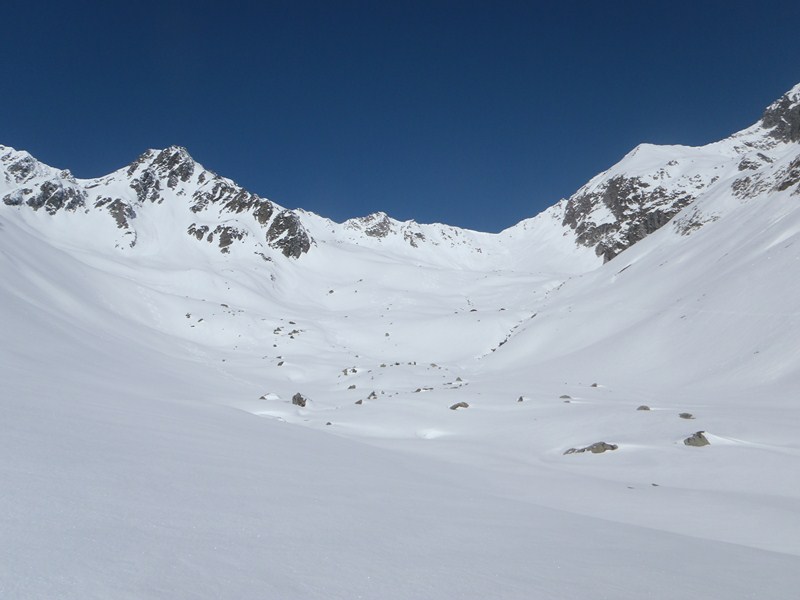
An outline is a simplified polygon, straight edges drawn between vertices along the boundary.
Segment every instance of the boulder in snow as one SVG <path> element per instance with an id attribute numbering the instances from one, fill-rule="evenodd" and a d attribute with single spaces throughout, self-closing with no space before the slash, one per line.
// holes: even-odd
<path id="1" fill-rule="evenodd" d="M 688 446 L 699 447 L 705 446 L 711 444 L 708 440 L 704 435 L 705 431 L 698 431 L 693 434 L 684 440 L 684 444 Z"/>
<path id="2" fill-rule="evenodd" d="M 567 455 L 577 453 L 583 453 L 588 451 L 595 454 L 603 453 L 610 450 L 612 451 L 618 449 L 618 445 L 614 444 L 611 444 L 601 441 L 592 444 L 586 447 L 578 449 L 576 448 L 570 448 L 562 454 Z"/>

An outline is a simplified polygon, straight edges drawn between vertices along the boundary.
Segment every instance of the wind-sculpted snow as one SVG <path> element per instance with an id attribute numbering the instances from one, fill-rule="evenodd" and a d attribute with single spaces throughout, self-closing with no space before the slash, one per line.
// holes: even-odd
<path id="1" fill-rule="evenodd" d="M 381 213 L 339 224 L 301 210 L 288 211 L 200 167 L 180 148 L 148 152 L 127 169 L 97 180 L 76 180 L 6 147 L 0 153 L 0 332 L 1 425 L 0 446 L 0 596 L 11 598 L 549 598 L 670 599 L 703 594 L 711 598 L 793 598 L 800 584 L 800 403 L 800 278 L 799 143 L 776 138 L 761 123 L 722 142 L 699 148 L 641 146 L 569 199 L 496 235 L 395 219 Z M 86 193 L 85 204 L 69 211 L 68 201 L 28 205 L 48 180 Z"/>

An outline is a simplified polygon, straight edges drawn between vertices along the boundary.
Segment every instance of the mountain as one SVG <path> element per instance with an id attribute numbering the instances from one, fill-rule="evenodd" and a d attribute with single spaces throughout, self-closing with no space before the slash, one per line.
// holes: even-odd
<path id="1" fill-rule="evenodd" d="M 52 217 L 60 213 L 88 215 L 102 214 L 112 219 L 97 228 L 108 230 L 112 220 L 118 231 L 109 235 L 117 248 L 133 248 L 140 240 L 140 235 L 153 235 L 156 223 L 166 218 L 169 227 L 184 227 L 185 233 L 199 240 L 216 244 L 221 252 L 227 253 L 234 242 L 259 237 L 248 245 L 256 250 L 270 248 L 278 250 L 286 256 L 296 258 L 309 250 L 311 241 L 295 214 L 249 192 L 197 164 L 182 147 L 171 147 L 161 151 L 149 150 L 127 167 L 105 177 L 88 180 L 76 180 L 68 170 L 59 171 L 37 161 L 27 153 L 0 146 L 0 162 L 4 164 L 6 189 L 2 202 L 9 206 L 24 206 L 36 211 L 42 210 Z"/>
<path id="2" fill-rule="evenodd" d="M 412 222 L 400 223 L 381 212 L 340 224 L 321 222 L 309 213 L 287 210 L 196 164 L 185 149 L 176 146 L 160 151 L 148 150 L 129 166 L 107 176 L 90 180 L 76 180 L 68 170 L 58 170 L 36 161 L 30 154 L 0 146 L 0 159 L 4 172 L 3 203 L 8 206 L 26 206 L 53 216 L 59 213 L 107 213 L 120 231 L 114 237 L 115 247 L 133 247 L 165 210 L 170 210 L 169 226 L 199 240 L 215 244 L 223 254 L 241 242 L 259 256 L 270 247 L 295 260 L 310 250 L 314 242 L 303 220 L 315 220 L 318 229 L 329 230 L 335 237 L 355 244 L 373 240 L 401 239 L 414 249 L 429 244 L 444 250 L 460 246 L 475 252 L 493 249 L 488 237 L 447 226 L 425 226 Z M 798 183 L 798 161 L 781 162 L 786 146 L 797 142 L 800 123 L 797 86 L 766 109 L 759 123 L 722 141 L 701 147 L 640 145 L 610 169 L 596 176 L 568 199 L 545 211 L 551 219 L 560 219 L 566 236 L 581 246 L 591 247 L 605 262 L 666 224 L 683 209 L 718 188 L 730 187 L 738 197 L 753 197 L 769 189 L 788 189 Z M 698 216 L 685 222 L 684 227 L 693 228 L 701 225 Z M 497 237 L 501 248 L 512 235 L 507 231 Z M 153 208 L 167 202 L 169 209 Z"/>
<path id="3" fill-rule="evenodd" d="M 794 145 L 798 140 L 800 124 L 800 87 L 796 86 L 767 108 L 757 124 L 722 141 L 700 147 L 640 145 L 610 169 L 596 176 L 569 199 L 564 221 L 576 234 L 578 243 L 594 248 L 607 261 L 666 224 L 677 214 L 704 196 L 728 189 L 739 198 L 752 198 L 767 191 L 788 189 L 798 183 L 798 164 Z M 701 226 L 704 218 L 690 210 L 679 225 L 685 231 Z"/>
<path id="4" fill-rule="evenodd" d="M 701 147 L 641 145 L 568 198 L 498 234 L 396 220 L 382 213 L 338 223 L 305 211 L 284 209 L 201 167 L 180 147 L 148 151 L 129 166 L 102 178 L 83 181 L 10 148 L 0 150 L 0 376 L 2 383 L 0 536 L 6 543 L 0 566 L 0 590 L 9 598 L 47 597 L 516 598 L 669 598 L 702 590 L 713 598 L 791 597 L 800 583 L 799 512 L 800 332 L 800 84 L 767 108 L 759 122 L 727 139 Z"/>

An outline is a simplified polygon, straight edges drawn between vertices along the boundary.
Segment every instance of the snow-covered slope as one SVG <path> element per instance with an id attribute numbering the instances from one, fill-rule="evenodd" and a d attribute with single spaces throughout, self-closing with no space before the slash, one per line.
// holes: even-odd
<path id="1" fill-rule="evenodd" d="M 0 377 L 3 382 L 0 465 L 5 480 L 0 493 L 0 597 L 484 598 L 669 598 L 698 592 L 714 598 L 790 598 L 800 583 L 800 404 L 800 284 L 800 89 L 799 85 L 770 107 L 757 125 L 703 148 L 641 146 L 565 201 L 497 235 L 394 220 L 381 213 L 339 224 L 310 213 L 283 209 L 204 169 L 179 148 L 148 152 L 131 166 L 97 180 L 78 180 L 7 147 L 0 152 Z"/>
<path id="2" fill-rule="evenodd" d="M 753 197 L 769 191 L 788 189 L 799 182 L 800 164 L 797 159 L 796 144 L 800 138 L 800 85 L 795 87 L 766 109 L 759 123 L 722 141 L 700 147 L 640 145 L 607 171 L 600 173 L 574 194 L 568 201 L 564 222 L 577 234 L 579 243 L 595 248 L 596 252 L 608 260 L 663 226 L 682 210 L 708 194 L 727 195 L 732 193 L 740 198 Z M 703 221 L 699 214 L 691 211 L 683 215 L 682 226 L 686 229 L 698 227 Z"/>
<path id="3" fill-rule="evenodd" d="M 232 263 L 241 264 L 255 257 L 269 261 L 275 258 L 303 259 L 320 244 L 357 247 L 372 254 L 388 255 L 401 262 L 413 262 L 452 267 L 469 265 L 486 269 L 520 266 L 536 270 L 585 270 L 598 263 L 590 253 L 574 244 L 574 235 L 565 236 L 563 203 L 498 235 L 465 230 L 444 225 L 421 225 L 412 221 L 401 223 L 380 212 L 340 224 L 307 212 L 287 210 L 236 185 L 197 164 L 182 147 L 171 147 L 161 151 L 149 150 L 129 166 L 99 179 L 77 180 L 67 170 L 60 171 L 36 161 L 29 153 L 0 146 L 0 197 L 6 210 L 54 242 L 83 248 L 90 246 L 104 253 L 132 257 L 160 255 L 165 261 L 180 261 L 185 254 L 191 255 L 190 260 L 209 255 L 209 246 L 216 252 L 235 255 Z"/>

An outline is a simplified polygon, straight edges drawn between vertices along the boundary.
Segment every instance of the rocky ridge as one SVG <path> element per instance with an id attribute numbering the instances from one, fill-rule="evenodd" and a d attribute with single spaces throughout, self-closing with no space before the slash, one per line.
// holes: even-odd
<path id="1" fill-rule="evenodd" d="M 722 141 L 699 147 L 640 145 L 611 168 L 595 177 L 567 200 L 563 224 L 574 232 L 578 244 L 594 248 L 596 254 L 607 261 L 653 232 L 664 226 L 701 196 L 720 186 L 728 187 L 732 195 L 746 200 L 771 190 L 782 191 L 800 183 L 800 152 L 787 164 L 775 165 L 800 139 L 800 84 L 769 105 L 757 124 Z M 713 218 L 689 210 L 676 225 L 678 233 L 687 234 Z"/>
<path id="2" fill-rule="evenodd" d="M 295 260 L 302 257 L 316 244 L 312 233 L 323 229 L 337 240 L 363 245 L 397 244 L 413 250 L 427 247 L 442 251 L 452 248 L 466 248 L 473 257 L 486 252 L 521 252 L 521 246 L 503 246 L 511 239 L 545 235 L 553 226 L 528 229 L 530 219 L 495 236 L 444 225 L 421 225 L 413 221 L 399 222 L 380 212 L 337 224 L 307 212 L 286 209 L 199 165 L 183 147 L 173 146 L 163 150 L 148 150 L 130 165 L 103 178 L 78 180 L 67 170 L 58 170 L 41 163 L 27 153 L 0 145 L 0 199 L 3 205 L 51 215 L 99 212 L 108 216 L 118 231 L 117 248 L 133 248 L 139 243 L 141 214 L 162 203 L 180 205 L 183 235 L 197 242 L 213 243 L 223 255 L 248 244 L 253 253 L 269 259 L 270 249 Z M 699 211 L 696 200 L 720 188 L 744 202 L 767 192 L 791 190 L 790 194 L 800 194 L 800 84 L 767 107 L 757 124 L 722 141 L 700 147 L 640 145 L 608 170 L 596 176 L 572 195 L 538 216 L 557 220 L 563 247 L 589 248 L 605 262 L 672 221 L 676 232 L 685 236 L 717 218 L 713 213 Z"/>
<path id="3" fill-rule="evenodd" d="M 105 177 L 78 181 L 68 170 L 60 171 L 44 165 L 25 152 L 19 152 L 7 147 L 0 147 L 0 157 L 6 191 L 2 193 L 2 204 L 14 207 L 26 206 L 35 211 L 42 209 L 52 217 L 61 212 L 71 213 L 99 211 L 107 213 L 126 240 L 121 246 L 131 248 L 137 245 L 139 216 L 152 205 L 179 201 L 187 210 L 186 215 L 195 219 L 186 226 L 186 234 L 197 240 L 216 244 L 222 253 L 229 253 L 231 246 L 251 236 L 254 226 L 263 232 L 263 238 L 253 241 L 279 251 L 288 258 L 298 258 L 309 250 L 313 242 L 297 214 L 246 190 L 231 181 L 203 168 L 181 147 L 173 146 L 163 150 L 149 150 L 128 166 Z"/>

